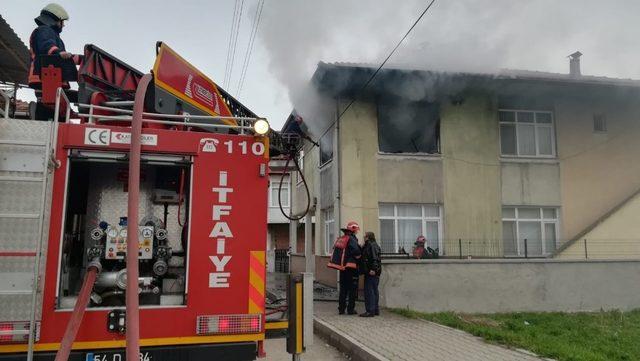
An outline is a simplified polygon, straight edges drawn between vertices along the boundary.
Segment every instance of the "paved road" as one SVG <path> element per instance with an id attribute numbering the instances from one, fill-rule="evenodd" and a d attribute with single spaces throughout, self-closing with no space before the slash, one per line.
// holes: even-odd
<path id="1" fill-rule="evenodd" d="M 349 360 L 346 356 L 331 346 L 327 345 L 325 341 L 315 335 L 314 339 L 314 343 L 301 357 L 301 361 L 340 361 Z M 267 354 L 266 361 L 287 361 L 291 360 L 291 355 L 286 352 L 286 342 L 284 338 L 279 339 L 269 339 L 265 341 L 265 350 Z"/>
<path id="2" fill-rule="evenodd" d="M 341 333 L 350 336 L 351 340 L 360 347 L 366 347 L 380 360 L 466 361 L 539 361 L 543 359 L 531 354 L 486 343 L 481 339 L 465 332 L 422 320 L 410 319 L 384 311 L 379 317 L 365 318 L 354 316 L 338 316 L 336 303 L 324 302 L 316 302 L 314 306 L 317 319 Z M 362 311 L 364 306 L 360 303 L 357 308 Z M 357 353 L 357 348 L 352 351 Z"/>

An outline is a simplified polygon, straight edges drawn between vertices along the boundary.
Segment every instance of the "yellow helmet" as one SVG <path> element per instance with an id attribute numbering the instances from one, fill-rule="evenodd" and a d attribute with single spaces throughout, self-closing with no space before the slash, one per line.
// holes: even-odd
<path id="1" fill-rule="evenodd" d="M 65 9 L 60 5 L 55 3 L 51 3 L 47 5 L 42 9 L 41 13 L 46 12 L 52 15 L 58 19 L 59 20 L 69 20 L 69 16 Z"/>

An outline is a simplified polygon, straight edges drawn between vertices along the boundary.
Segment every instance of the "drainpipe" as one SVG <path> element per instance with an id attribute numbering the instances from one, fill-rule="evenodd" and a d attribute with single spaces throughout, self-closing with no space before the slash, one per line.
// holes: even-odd
<path id="1" fill-rule="evenodd" d="M 128 198 L 127 231 L 128 236 L 126 261 L 127 267 L 126 304 L 126 360 L 135 360 L 139 359 L 139 304 L 138 283 L 139 273 L 138 254 L 139 250 L 138 227 L 138 220 L 140 173 L 141 140 L 142 116 L 146 91 L 152 78 L 152 74 L 145 74 L 141 79 L 136 90 L 131 125 L 131 139 L 129 159 Z"/>
<path id="2" fill-rule="evenodd" d="M 342 170 L 341 166 L 342 162 L 341 159 L 340 136 L 340 99 L 336 98 L 335 141 L 334 140 L 335 148 L 335 164 L 336 168 L 335 172 L 336 176 L 333 178 L 337 180 L 333 183 L 336 185 L 335 190 L 336 199 L 333 201 L 335 206 L 337 199 L 337 207 L 334 206 L 334 231 L 338 237 L 340 234 L 340 229 L 343 223 L 341 217 L 342 217 L 341 206 L 341 176 Z M 340 287 L 339 276 L 339 272 L 336 273 L 338 287 Z"/>

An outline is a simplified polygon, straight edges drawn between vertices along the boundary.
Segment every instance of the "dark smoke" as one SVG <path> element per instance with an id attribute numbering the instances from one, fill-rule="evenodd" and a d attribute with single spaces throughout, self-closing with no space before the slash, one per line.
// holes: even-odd
<path id="1" fill-rule="evenodd" d="M 632 0 L 603 1 L 589 0 L 458 0 L 454 1 L 436 0 L 436 3 L 390 61 L 390 66 L 446 71 L 494 73 L 503 68 L 535 70 L 568 73 L 568 55 L 577 50 L 584 52 L 582 74 L 606 75 L 613 77 L 640 78 L 639 52 L 636 47 L 640 27 L 635 25 L 640 9 L 640 2 Z M 268 3 L 265 7 L 263 26 L 260 35 L 270 57 L 270 69 L 289 90 L 290 100 L 304 117 L 313 102 L 314 96 L 304 90 L 319 61 L 330 62 L 338 61 L 368 63 L 375 67 L 381 62 L 429 2 L 416 0 L 400 1 L 337 1 L 305 2 L 289 0 Z M 429 85 L 412 82 L 404 92 L 409 95 L 427 93 Z"/>

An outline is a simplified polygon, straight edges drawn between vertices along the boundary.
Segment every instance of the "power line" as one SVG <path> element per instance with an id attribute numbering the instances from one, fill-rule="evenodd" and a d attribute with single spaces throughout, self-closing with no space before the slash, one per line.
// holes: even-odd
<path id="1" fill-rule="evenodd" d="M 428 11 L 435 2 L 435 0 L 432 0 L 422 12 L 405 34 L 396 45 L 389 54 L 371 76 L 358 92 L 361 92 L 366 89 L 373 80 L 402 43 L 420 21 Z M 336 120 L 337 121 L 341 118 L 356 100 L 358 95 L 356 94 L 352 99 L 345 109 L 340 113 Z M 330 126 L 327 131 L 332 127 Z"/>
<path id="2" fill-rule="evenodd" d="M 226 84 L 230 86 L 233 70 L 235 59 L 235 57 L 240 26 L 242 18 L 242 16 L 244 5 L 244 0 L 241 1 L 240 11 L 236 26 L 235 37 L 233 44 L 232 50 L 232 54 L 230 60 L 229 72 L 228 77 Z"/>
<path id="3" fill-rule="evenodd" d="M 391 57 L 410 33 L 429 10 L 436 1 L 432 0 L 427 6 L 409 29 L 367 81 L 358 91 L 358 93 L 366 89 Z M 616 139 L 621 137 L 630 135 L 632 133 L 620 133 L 590 147 L 562 157 L 551 158 L 550 160 L 558 161 L 558 162 L 580 156 Z M 446 159 L 458 161 L 473 165 L 498 167 L 503 165 L 501 161 L 488 163 L 488 162 L 477 161 L 445 155 L 440 152 L 439 158 L 443 160 Z M 319 135 L 318 139 L 325 135 L 346 112 L 353 104 L 357 99 L 358 94 L 356 94 L 345 108 L 331 124 Z"/>
<path id="4" fill-rule="evenodd" d="M 234 32 L 238 6 L 238 0 L 236 0 L 234 6 L 234 10 L 230 28 L 229 37 L 225 67 L 225 71 L 223 81 L 223 87 L 226 87 L 226 83 L 229 69 L 229 62 L 231 51 L 232 41 Z"/>
<path id="5" fill-rule="evenodd" d="M 249 64 L 253 49 L 254 42 L 260 22 L 262 10 L 264 5 L 264 0 L 259 0 L 258 6 L 256 9 L 256 14 L 254 17 L 254 22 L 252 26 L 252 30 L 250 38 L 245 55 L 242 69 L 238 85 L 236 96 L 239 97 L 241 93 Z"/>

